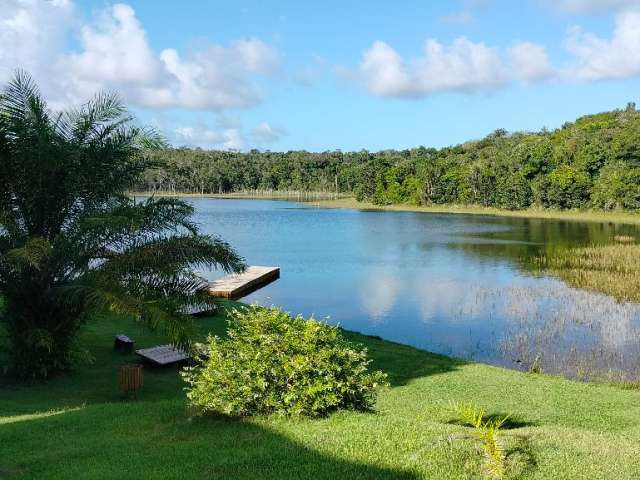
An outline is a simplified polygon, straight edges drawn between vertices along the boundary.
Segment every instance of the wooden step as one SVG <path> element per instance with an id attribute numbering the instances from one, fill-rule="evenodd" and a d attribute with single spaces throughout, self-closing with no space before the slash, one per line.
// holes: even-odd
<path id="1" fill-rule="evenodd" d="M 275 280 L 280 276 L 280 267 L 252 266 L 248 266 L 243 273 L 229 275 L 209 283 L 208 290 L 210 294 L 216 297 L 235 299 L 242 297 Z"/>

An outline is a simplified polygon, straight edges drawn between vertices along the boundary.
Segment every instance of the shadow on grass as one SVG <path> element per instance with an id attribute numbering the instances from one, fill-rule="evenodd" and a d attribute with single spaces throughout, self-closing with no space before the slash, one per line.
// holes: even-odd
<path id="1" fill-rule="evenodd" d="M 530 441 L 529 436 L 516 434 L 511 437 L 513 443 L 505 452 L 506 459 L 509 466 L 512 478 L 520 478 L 525 476 L 537 467 L 537 461 L 533 452 L 533 448 Z"/>
<path id="2" fill-rule="evenodd" d="M 118 404 L 97 405 L 59 415 L 0 425 L 0 444 L 4 445 L 0 465 L 0 478 L 72 478 L 95 479 L 108 477 L 182 479 L 321 479 L 417 479 L 413 473 L 359 462 L 326 453 L 325 446 L 335 450 L 334 438 L 324 440 L 314 422 L 302 421 L 293 426 L 281 425 L 293 435 L 313 440 L 306 445 L 282 432 L 266 427 L 259 422 L 209 418 L 188 419 L 180 402 L 166 402 L 150 406 L 141 402 L 129 404 L 125 410 Z M 357 445 L 358 452 L 366 452 L 366 445 Z"/>
<path id="3" fill-rule="evenodd" d="M 79 410 L 68 410 L 56 415 L 37 415 L 0 425 L 0 444 L 4 447 L 0 462 L 0 478 L 105 478 L 105 472 L 123 472 L 130 478 L 287 479 L 417 479 L 412 472 L 383 466 L 367 455 L 374 437 L 354 437 L 338 423 L 329 437 L 321 422 L 303 420 L 298 422 L 276 422 L 268 426 L 262 421 L 236 421 L 217 419 L 189 419 L 185 411 L 184 386 L 176 368 L 160 369 L 145 368 L 145 383 L 138 402 L 123 402 L 117 383 L 118 366 L 135 360 L 135 355 L 123 355 L 113 351 L 113 335 L 120 333 L 132 334 L 140 348 L 166 343 L 159 335 L 142 330 L 129 320 L 106 318 L 88 325 L 83 333 L 83 340 L 95 357 L 94 365 L 80 367 L 76 372 L 33 385 L 0 386 L 0 410 L 5 417 L 84 406 Z M 351 332 L 344 332 L 347 338 L 366 347 L 373 361 L 372 368 L 388 372 L 391 386 L 403 386 L 413 379 L 455 371 L 466 362 L 430 353 L 407 346 Z M 200 331 L 224 335 L 225 323 L 221 315 L 195 320 Z M 355 458 L 343 458 L 350 453 L 335 455 L 330 452 L 350 452 Z"/>
<path id="4" fill-rule="evenodd" d="M 531 422 L 520 419 L 519 417 L 510 415 L 504 422 L 501 427 L 502 430 L 511 430 L 538 425 L 534 422 Z M 484 416 L 485 421 L 499 421 L 508 416 L 504 413 L 492 413 Z"/>
<path id="5" fill-rule="evenodd" d="M 501 426 L 501 430 L 512 430 L 532 426 L 536 426 L 537 424 L 533 422 L 524 421 L 516 416 L 509 416 L 508 417 Z M 499 421 L 507 417 L 507 414 L 503 413 L 491 413 L 483 416 L 483 421 L 488 422 Z M 459 419 L 453 419 L 445 422 L 452 425 L 469 426 L 467 423 Z"/>
<path id="6" fill-rule="evenodd" d="M 355 332 L 345 331 L 345 336 L 355 343 L 361 344 L 367 348 L 370 357 L 373 361 L 371 367 L 386 372 L 389 376 L 389 381 L 392 387 L 405 385 L 413 379 L 436 375 L 453 371 L 469 363 L 465 361 L 432 353 L 409 346 L 393 342 L 383 340 L 379 337 L 365 335 Z"/>
<path id="7" fill-rule="evenodd" d="M 144 348 L 166 343 L 166 339 L 135 324 L 132 320 L 108 315 L 90 323 L 83 328 L 82 340 L 95 358 L 94 364 L 81 366 L 75 371 L 44 382 L 15 383 L 5 377 L 0 376 L 0 411 L 5 415 L 25 414 L 98 403 L 121 401 L 122 396 L 118 389 L 117 378 L 120 365 L 140 361 L 137 356 L 113 352 L 113 339 L 115 334 L 125 333 L 136 339 L 136 348 Z M 367 348 L 372 362 L 371 368 L 387 372 L 392 387 L 405 385 L 413 379 L 451 372 L 468 362 L 431 353 L 408 346 L 349 331 L 343 331 L 346 338 Z M 179 367 L 155 368 L 145 365 L 145 384 L 141 393 L 142 399 L 150 401 L 184 398 L 183 383 L 178 373 Z M 203 337 L 208 333 L 224 336 L 226 327 L 224 309 L 243 306 L 236 302 L 226 301 L 221 304 L 220 315 L 195 319 L 196 327 Z"/>

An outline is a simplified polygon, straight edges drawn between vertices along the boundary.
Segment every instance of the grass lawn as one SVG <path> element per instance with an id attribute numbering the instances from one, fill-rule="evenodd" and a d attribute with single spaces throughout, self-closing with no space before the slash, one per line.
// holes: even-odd
<path id="1" fill-rule="evenodd" d="M 145 384 L 137 401 L 124 401 L 117 389 L 117 367 L 133 358 L 112 352 L 113 334 L 124 332 L 136 338 L 138 347 L 152 346 L 163 340 L 124 319 L 106 318 L 87 325 L 82 338 L 97 359 L 94 364 L 49 382 L 27 386 L 0 385 L 0 479 L 147 479 L 474 479 L 481 478 L 482 456 L 467 427 L 457 424 L 446 403 L 465 399 L 485 408 L 489 414 L 512 414 L 504 436 L 510 478 L 561 479 L 631 479 L 640 477 L 640 392 L 602 385 L 581 383 L 546 376 L 525 374 L 478 364 L 462 362 L 393 343 L 349 333 L 352 339 L 367 345 L 377 367 L 389 373 L 392 386 L 381 393 L 375 413 L 341 412 L 321 420 L 266 418 L 238 420 L 193 417 L 187 407 L 177 368 L 158 370 L 145 368 Z M 197 320 L 202 331 L 224 332 L 223 317 Z"/>

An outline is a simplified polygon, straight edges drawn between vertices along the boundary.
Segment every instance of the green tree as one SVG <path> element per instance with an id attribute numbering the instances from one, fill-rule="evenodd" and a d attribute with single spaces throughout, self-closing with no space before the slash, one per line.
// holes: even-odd
<path id="1" fill-rule="evenodd" d="M 600 174 L 594 184 L 592 196 L 592 202 L 595 207 L 606 209 L 636 209 L 640 208 L 640 168 L 634 168 L 621 161 L 615 161 L 606 165 L 601 169 Z"/>
<path id="2" fill-rule="evenodd" d="M 35 85 L 27 75 L 19 72 L 0 94 L 0 294 L 5 299 L 0 319 L 9 341 L 9 368 L 22 377 L 46 377 L 72 367 L 77 352 L 76 339 L 81 325 L 94 313 L 110 311 L 131 315 L 148 326 L 163 329 L 173 343 L 187 346 L 189 342 L 189 318 L 184 312 L 188 305 L 213 303 L 192 269 L 196 265 L 216 267 L 232 272 L 243 268 L 243 261 L 228 244 L 217 238 L 201 235 L 191 219 L 192 207 L 179 200 L 152 198 L 137 203 L 125 194 L 149 165 L 144 152 L 163 144 L 158 136 L 135 125 L 117 96 L 99 95 L 80 108 L 57 114 L 51 112 Z"/>
<path id="3" fill-rule="evenodd" d="M 591 193 L 591 182 L 588 174 L 581 170 L 573 166 L 567 164 L 563 164 L 549 174 L 538 178 L 534 185 L 534 194 L 538 203 L 545 207 L 561 208 L 562 209 L 579 208 L 584 206 Z"/>
<path id="4" fill-rule="evenodd" d="M 631 168 L 640 168 L 640 114 L 632 104 L 625 109 L 584 116 L 553 131 L 507 133 L 500 129 L 482 139 L 440 149 L 420 147 L 408 150 L 396 150 L 348 152 L 333 151 L 321 152 L 293 151 L 286 152 L 252 151 L 247 153 L 180 149 L 165 150 L 156 156 L 162 160 L 162 173 L 147 174 L 139 188 L 149 190 L 228 192 L 258 188 L 268 190 L 295 190 L 350 193 L 358 200 L 383 204 L 406 203 L 435 204 L 462 203 L 513 209 L 526 208 L 533 203 L 552 208 L 580 208 L 590 206 L 592 184 L 597 183 L 604 166 L 620 160 Z M 620 205 L 634 205 L 633 201 L 624 201 Z"/>
<path id="5" fill-rule="evenodd" d="M 515 210 L 520 209 L 524 209 L 530 206 L 532 201 L 532 193 L 531 186 L 522 172 L 517 171 L 511 174 L 501 176 L 497 183 L 497 198 L 496 205 L 501 208 Z"/>

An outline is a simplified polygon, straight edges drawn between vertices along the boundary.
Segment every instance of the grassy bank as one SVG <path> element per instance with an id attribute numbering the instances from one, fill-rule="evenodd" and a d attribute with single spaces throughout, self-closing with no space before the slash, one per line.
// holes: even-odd
<path id="1" fill-rule="evenodd" d="M 349 198 L 350 195 L 332 192 L 310 191 L 298 191 L 294 190 L 290 191 L 276 190 L 254 190 L 252 191 L 242 191 L 218 194 L 212 193 L 199 193 L 155 191 L 155 192 L 144 191 L 138 192 L 130 192 L 131 196 L 179 197 L 184 198 L 218 198 L 241 199 L 265 199 L 282 200 L 305 201 L 313 201 L 336 200 Z"/>
<path id="2" fill-rule="evenodd" d="M 112 352 L 113 334 L 124 332 L 136 338 L 138 347 L 152 346 L 164 340 L 123 319 L 105 318 L 88 324 L 82 339 L 96 357 L 95 363 L 67 376 L 34 386 L 2 386 L 0 392 L 0 478 L 22 479 L 115 478 L 212 479 L 481 479 L 482 457 L 475 442 L 467 437 L 470 429 L 457 423 L 447 404 L 451 401 L 473 401 L 493 415 L 511 414 L 504 436 L 510 478 L 537 479 L 631 479 L 640 476 L 640 411 L 638 392 L 467 363 L 353 333 L 349 337 L 368 346 L 375 366 L 390 374 L 391 387 L 381 392 L 376 413 L 342 412 L 321 420 L 259 418 L 240 421 L 218 418 L 193 418 L 186 406 L 178 369 L 145 369 L 145 384 L 137 401 L 123 401 L 117 389 L 117 367 L 134 358 Z M 198 319 L 200 331 L 225 332 L 222 317 Z"/>
<path id="3" fill-rule="evenodd" d="M 490 207 L 447 205 L 418 206 L 412 205 L 391 205 L 383 206 L 365 202 L 359 202 L 352 198 L 342 198 L 334 200 L 321 200 L 313 203 L 313 205 L 324 208 L 343 208 L 368 209 L 390 211 L 402 211 L 436 213 L 445 213 L 500 216 L 507 217 L 552 219 L 574 221 L 605 222 L 635 224 L 640 224 L 640 213 L 626 212 L 612 212 L 593 210 L 573 210 L 567 211 L 543 209 L 507 210 Z"/>
<path id="4" fill-rule="evenodd" d="M 129 192 L 133 196 L 157 196 L 191 198 L 266 199 L 300 201 L 321 208 L 338 208 L 418 212 L 500 216 L 507 217 L 552 219 L 574 221 L 603 222 L 634 224 L 640 224 L 640 213 L 619 211 L 581 210 L 571 210 L 567 211 L 548 209 L 509 210 L 490 207 L 455 205 L 439 205 L 423 206 L 403 204 L 397 205 L 378 205 L 368 202 L 359 202 L 351 195 L 327 192 L 272 191 L 249 191 L 218 194 L 207 193 L 163 192 Z"/>

